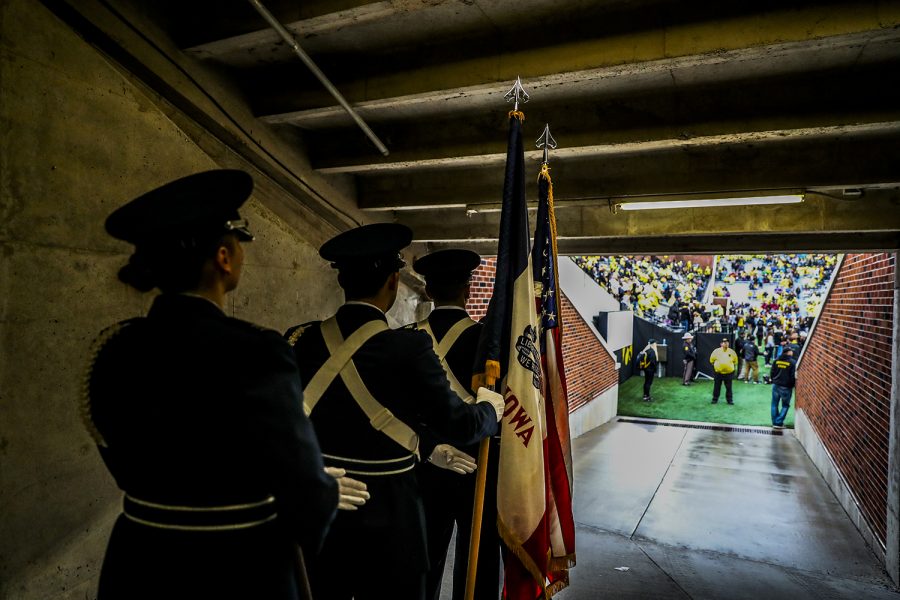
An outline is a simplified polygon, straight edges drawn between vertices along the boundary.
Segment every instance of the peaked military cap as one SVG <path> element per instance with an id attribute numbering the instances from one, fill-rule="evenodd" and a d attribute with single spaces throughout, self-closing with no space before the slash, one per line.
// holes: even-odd
<path id="1" fill-rule="evenodd" d="M 331 262 L 333 267 L 339 269 L 367 269 L 387 267 L 399 269 L 406 264 L 399 255 L 400 251 L 411 243 L 413 235 L 412 229 L 404 225 L 395 223 L 379 223 L 361 226 L 341 233 L 324 243 L 319 249 L 319 253 L 322 258 Z"/>
<path id="2" fill-rule="evenodd" d="M 473 251 L 462 249 L 447 249 L 433 252 L 414 261 L 413 268 L 416 272 L 424 276 L 427 282 L 443 281 L 454 283 L 468 281 L 471 274 L 481 263 L 481 256 Z"/>
<path id="3" fill-rule="evenodd" d="M 242 171 L 225 169 L 201 172 L 175 180 L 142 195 L 114 211 L 106 220 L 106 230 L 112 236 L 136 245 L 162 239 L 181 239 L 199 234 L 213 234 L 233 232 L 246 242 L 254 239 L 247 227 L 247 221 L 240 217 L 238 209 L 249 197 L 253 188 L 252 176 Z"/>

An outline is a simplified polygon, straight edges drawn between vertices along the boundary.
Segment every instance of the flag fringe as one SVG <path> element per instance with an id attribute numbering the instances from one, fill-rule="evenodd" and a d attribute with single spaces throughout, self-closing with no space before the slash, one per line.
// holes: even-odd
<path id="1" fill-rule="evenodd" d="M 572 553 L 567 555 L 559 557 L 554 557 L 550 558 L 549 563 L 550 571 L 558 572 L 563 571 L 576 566 L 576 553 Z"/>
<path id="2" fill-rule="evenodd" d="M 521 111 L 517 111 L 513 110 L 508 113 L 508 115 L 510 118 L 514 117 L 518 119 L 520 123 L 524 123 L 525 118 L 525 114 Z"/>
<path id="3" fill-rule="evenodd" d="M 569 576 L 568 569 L 576 565 L 575 553 L 560 557 L 550 557 L 548 551 L 548 572 L 561 577 L 547 586 L 546 580 L 540 569 L 529 554 L 525 551 L 512 533 L 498 516 L 497 525 L 499 534 L 507 550 L 515 556 L 530 574 L 535 582 L 542 589 L 542 594 L 537 600 L 550 600 L 552 596 L 569 585 Z"/>
<path id="4" fill-rule="evenodd" d="M 498 515 L 497 524 L 498 532 L 507 550 L 515 556 L 529 573 L 542 592 L 539 600 L 548 600 L 547 589 L 544 576 L 537 565 L 529 554 L 522 547 L 520 543 Z"/>
<path id="5" fill-rule="evenodd" d="M 548 599 L 560 591 L 568 587 L 569 585 L 569 581 L 568 572 L 565 572 L 564 577 L 552 583 L 546 587 L 546 596 Z"/>

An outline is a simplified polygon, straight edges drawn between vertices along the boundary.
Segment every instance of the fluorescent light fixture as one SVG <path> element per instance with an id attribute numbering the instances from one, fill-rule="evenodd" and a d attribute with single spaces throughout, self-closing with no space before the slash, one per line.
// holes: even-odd
<path id="1" fill-rule="evenodd" d="M 766 205 L 783 204 L 791 204 L 803 202 L 803 195 L 782 195 L 780 196 L 771 196 L 736 198 L 695 199 L 687 200 L 649 201 L 639 202 L 627 202 L 615 205 L 617 209 L 628 211 L 639 210 L 646 210 L 692 208 Z"/>

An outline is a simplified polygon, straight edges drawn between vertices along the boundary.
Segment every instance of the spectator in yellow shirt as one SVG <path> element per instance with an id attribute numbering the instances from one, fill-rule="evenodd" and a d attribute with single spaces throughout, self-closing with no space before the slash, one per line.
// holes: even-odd
<path id="1" fill-rule="evenodd" d="M 728 405 L 733 405 L 733 400 L 732 383 L 738 364 L 738 357 L 734 350 L 729 348 L 729 342 L 728 338 L 723 338 L 720 343 L 720 347 L 711 353 L 710 362 L 714 368 L 714 386 L 712 404 L 717 404 L 719 399 L 722 383 L 724 382 L 726 390 L 726 400 Z"/>

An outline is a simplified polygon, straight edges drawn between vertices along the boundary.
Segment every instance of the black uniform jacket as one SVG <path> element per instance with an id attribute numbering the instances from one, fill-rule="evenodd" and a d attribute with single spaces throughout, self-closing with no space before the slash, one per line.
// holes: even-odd
<path id="1" fill-rule="evenodd" d="M 361 378 L 372 395 L 397 417 L 419 433 L 426 428 L 448 443 L 465 446 L 494 433 L 497 428 L 496 412 L 488 403 L 465 405 L 452 391 L 432 347 L 431 339 L 423 332 L 400 329 L 380 332 L 367 341 L 354 356 L 353 360 Z M 414 472 L 410 470 L 399 474 L 372 476 L 354 472 L 352 476 L 368 483 L 371 499 L 357 511 L 340 512 L 326 540 L 322 560 L 334 559 L 357 564 L 364 563 L 371 569 L 403 566 L 413 571 L 423 571 L 428 567 L 421 499 Z M 328 465 L 332 457 L 369 461 L 383 461 L 408 456 L 408 452 L 381 432 L 374 429 L 338 376 L 323 395 L 310 416 Z M 294 350 L 303 382 L 308 383 L 329 356 L 318 322 L 302 325 L 302 333 L 297 337 L 297 327 L 287 331 L 286 338 L 295 337 Z M 365 323 L 375 319 L 385 320 L 384 314 L 374 306 L 360 303 L 347 303 L 335 315 L 344 340 Z"/>
<path id="2" fill-rule="evenodd" d="M 684 359 L 688 361 L 695 361 L 697 356 L 697 348 L 693 343 L 689 343 L 685 342 L 683 346 Z"/>
<path id="3" fill-rule="evenodd" d="M 226 524 L 217 531 L 192 531 L 144 525 L 122 514 L 112 533 L 101 577 L 100 598 L 229 597 L 296 598 L 296 541 L 309 557 L 319 549 L 337 506 L 337 483 L 323 472 L 323 461 L 311 424 L 303 414 L 300 378 L 289 347 L 278 334 L 226 316 L 214 303 L 199 297 L 165 294 L 157 297 L 147 317 L 119 323 L 99 350 L 90 373 L 86 408 L 104 461 L 126 495 L 125 512 L 156 523 L 183 525 Z M 254 505 L 272 495 L 275 502 L 245 511 L 204 512 L 154 509 L 146 503 L 183 507 Z M 266 522 L 241 529 L 227 529 L 228 522 Z"/>
<path id="4" fill-rule="evenodd" d="M 473 366 L 479 338 L 483 325 L 478 322 L 464 331 L 447 353 L 445 358 L 450 369 L 457 379 L 469 393 L 475 396 L 477 391 L 471 389 Z M 469 318 L 465 310 L 454 308 L 439 308 L 432 311 L 428 318 L 430 326 L 439 343 L 452 326 L 461 320 Z M 421 436 L 422 461 L 426 461 L 437 444 L 446 443 L 438 434 L 426 429 Z M 478 443 L 465 446 L 460 446 L 459 449 L 477 458 Z M 444 469 L 439 469 L 445 473 L 456 476 L 458 481 L 459 476 Z"/>
<path id="5" fill-rule="evenodd" d="M 422 490 L 428 531 L 429 556 L 432 563 L 426 582 L 426 598 L 435 598 L 442 580 L 449 545 L 455 524 L 456 528 L 456 545 L 453 584 L 453 598 L 461 598 L 465 589 L 466 559 L 469 545 L 477 472 L 462 475 L 426 462 L 435 445 L 446 442 L 430 431 L 424 431 L 422 437 L 423 461 L 418 470 L 419 482 Z M 485 491 L 475 598 L 499 598 L 499 553 L 500 543 L 496 526 L 497 503 L 496 499 L 499 452 L 499 438 L 494 437 L 489 447 L 488 471 Z M 483 325 L 479 323 L 468 328 L 458 338 L 446 355 L 448 366 L 459 382 L 472 394 L 471 381 L 478 341 Z M 427 319 L 439 343 L 457 321 L 469 318 L 465 310 L 441 307 L 434 310 Z M 477 459 L 479 450 L 479 444 L 456 447 Z"/>

